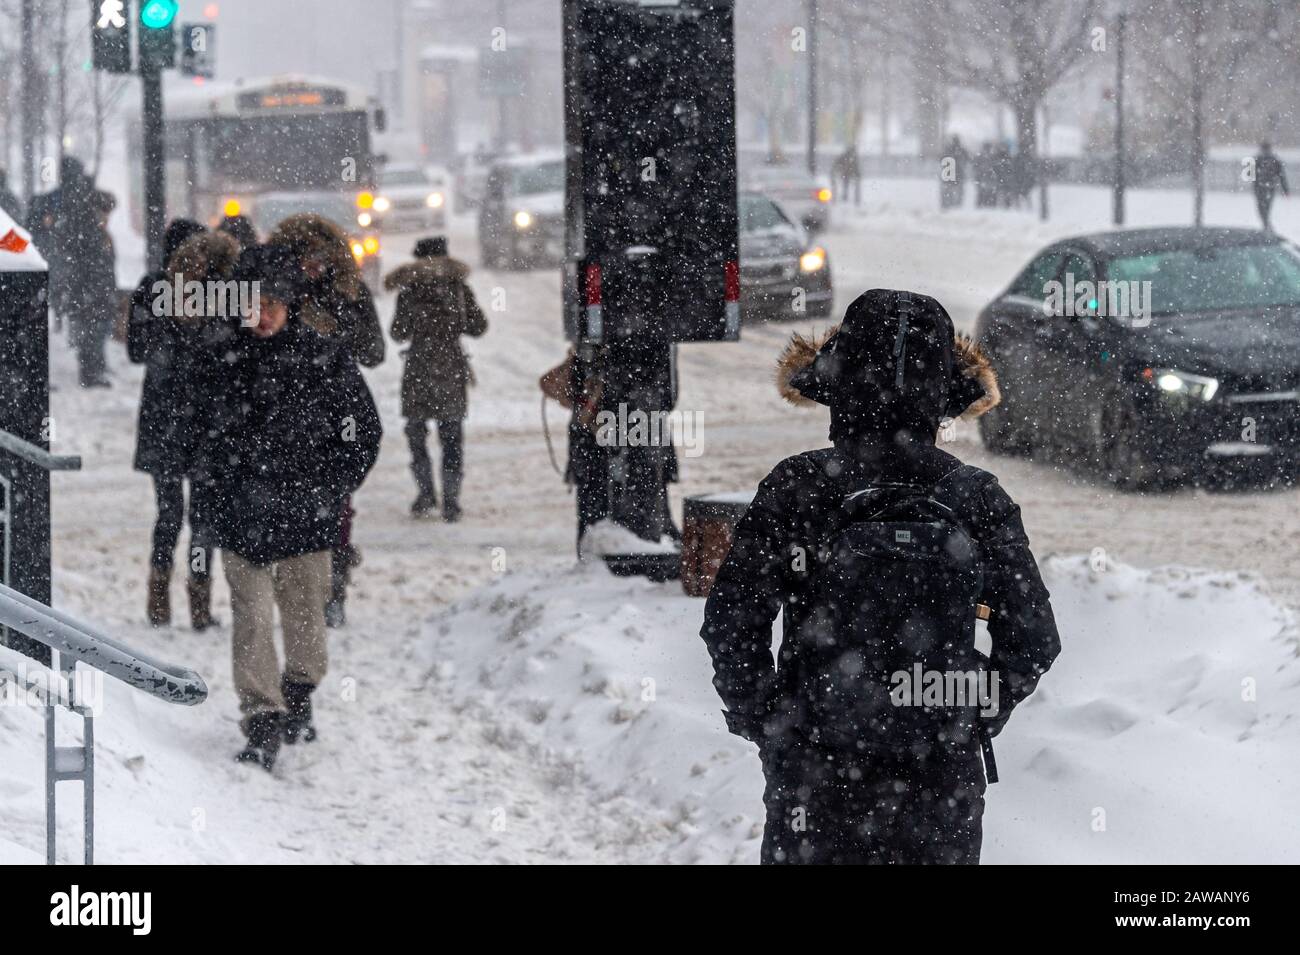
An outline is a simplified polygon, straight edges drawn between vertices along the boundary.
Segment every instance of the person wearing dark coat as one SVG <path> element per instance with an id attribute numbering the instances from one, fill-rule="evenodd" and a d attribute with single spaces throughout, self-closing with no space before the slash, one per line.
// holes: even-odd
<path id="1" fill-rule="evenodd" d="M 415 260 L 394 270 L 385 278 L 385 287 L 398 295 L 391 335 L 395 342 L 411 342 L 405 356 L 401 388 L 401 408 L 418 494 L 411 508 L 413 516 L 425 516 L 437 506 L 432 463 L 427 444 L 428 422 L 434 420 L 442 453 L 442 512 L 445 521 L 454 522 L 460 518 L 460 491 L 463 478 L 463 420 L 467 414 L 467 389 L 473 374 L 460 342 L 461 336 L 480 337 L 487 331 L 487 321 L 466 281 L 470 268 L 448 255 L 445 237 L 421 239 L 414 248 Z"/>
<path id="2" fill-rule="evenodd" d="M 1271 232 L 1271 209 L 1276 193 L 1280 190 L 1285 195 L 1289 195 L 1289 188 L 1283 164 L 1272 148 L 1271 143 L 1266 141 L 1260 143 L 1260 153 L 1254 158 L 1255 175 L 1253 189 L 1263 230 Z"/>
<path id="3" fill-rule="evenodd" d="M 934 445 L 941 417 L 981 415 L 1000 400 L 995 375 L 982 351 L 965 339 L 956 339 L 946 310 L 927 296 L 876 289 L 852 302 L 842 323 L 817 342 L 796 335 L 779 363 L 778 384 L 792 403 L 829 405 L 831 447 L 795 455 L 779 463 L 760 485 L 706 603 L 702 636 L 709 651 L 729 730 L 758 744 L 766 781 L 766 824 L 761 853 L 763 863 L 978 863 L 985 781 L 979 741 L 998 735 L 1016 705 L 1032 692 L 1061 649 L 1051 606 L 1015 504 L 990 473 L 968 467 Z M 807 648 L 836 640 L 824 621 L 835 611 L 812 600 L 812 583 L 826 554 L 818 548 L 842 525 L 846 496 L 867 487 L 898 483 L 933 487 L 946 477 L 958 518 L 981 550 L 985 577 L 981 601 L 992 608 L 990 667 L 999 680 L 1001 703 L 976 732 L 906 743 L 886 731 L 848 743 L 827 733 L 817 717 Z M 781 650 L 773 659 L 772 622 L 782 614 Z"/>
<path id="4" fill-rule="evenodd" d="M 272 233 L 266 244 L 284 250 L 296 265 L 296 280 L 304 291 L 299 313 L 302 322 L 323 336 L 336 338 L 357 364 L 370 369 L 383 362 L 387 348 L 372 294 L 365 284 L 345 233 L 333 222 L 316 214 L 299 214 L 286 218 Z M 341 502 L 340 536 L 333 549 L 330 596 L 325 610 L 330 627 L 344 626 L 347 589 L 352 571 L 360 562 L 360 550 L 351 543 L 354 514 L 350 497 Z"/>
<path id="5" fill-rule="evenodd" d="M 330 583 L 330 554 L 338 539 L 342 501 L 359 487 L 377 458 L 382 431 L 374 400 L 354 361 L 340 341 L 317 334 L 301 320 L 305 294 L 294 259 L 282 249 L 264 246 L 243 251 L 236 274 L 240 282 L 260 282 L 261 302 L 256 324 L 239 330 L 224 351 L 227 382 L 200 450 L 197 479 L 207 481 L 214 536 L 222 549 L 222 562 L 232 598 L 234 680 L 248 744 L 238 757 L 271 768 L 280 743 L 312 739 L 311 695 L 325 675 L 327 664 L 325 605 Z M 283 629 L 285 664 L 280 670 L 272 630 L 277 606 Z"/>
<path id="6" fill-rule="evenodd" d="M 204 392 L 205 370 L 211 366 L 211 320 L 158 313 L 160 282 L 170 288 L 178 272 L 192 279 L 229 278 L 238 255 L 232 243 L 216 239 L 205 242 L 206 230 L 193 220 L 175 219 L 167 226 L 163 241 L 164 268 L 145 275 L 131 296 L 127 324 L 127 355 L 133 363 L 146 365 L 138 418 L 134 469 L 152 475 L 158 512 L 153 530 L 146 607 L 147 620 L 154 626 L 167 626 L 171 621 L 170 586 L 175 551 L 186 510 L 184 483 L 195 447 L 201 435 L 210 396 Z M 210 578 L 211 542 L 207 539 L 193 482 L 191 482 L 188 513 L 191 532 L 188 591 L 192 627 L 202 631 L 213 624 L 210 609 Z"/>
<path id="7" fill-rule="evenodd" d="M 69 320 L 69 341 L 77 351 L 79 383 L 82 388 L 110 387 L 105 349 L 118 309 L 115 247 L 108 230 L 108 218 L 117 203 L 109 193 L 95 191 L 92 198 L 94 216 L 88 225 L 78 225 L 76 234 L 64 231 L 59 245 L 67 258 L 62 267 L 62 292 L 65 312 Z M 62 230 L 72 230 L 71 220 L 63 219 Z"/>

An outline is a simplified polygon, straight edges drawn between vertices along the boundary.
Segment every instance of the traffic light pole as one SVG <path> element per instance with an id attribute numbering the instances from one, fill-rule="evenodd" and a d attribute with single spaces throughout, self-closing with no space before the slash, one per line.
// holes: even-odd
<path id="1" fill-rule="evenodd" d="M 163 125 L 163 102 L 160 69 L 141 66 L 143 97 L 143 144 L 146 265 L 149 270 L 162 269 L 162 242 L 166 218 Z"/>

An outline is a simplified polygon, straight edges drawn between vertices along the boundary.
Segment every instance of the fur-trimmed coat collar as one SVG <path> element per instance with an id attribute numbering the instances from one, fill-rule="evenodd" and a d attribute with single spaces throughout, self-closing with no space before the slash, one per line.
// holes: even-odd
<path id="1" fill-rule="evenodd" d="M 469 266 L 456 259 L 448 256 L 419 258 L 398 267 L 387 275 L 384 282 L 385 289 L 391 292 L 408 289 L 419 286 L 441 285 L 464 281 L 470 272 Z"/>
<path id="2" fill-rule="evenodd" d="M 1001 397 L 996 373 L 988 356 L 978 344 L 965 335 L 957 334 L 954 339 L 954 373 L 978 383 L 983 393 L 958 414 L 961 419 L 970 420 L 980 417 L 999 404 Z M 775 377 L 779 393 L 787 401 L 797 406 L 813 406 L 817 403 L 801 394 L 790 382 L 796 374 L 811 365 L 820 349 L 835 335 L 839 328 L 838 324 L 821 333 L 807 336 L 795 332 L 778 357 Z"/>

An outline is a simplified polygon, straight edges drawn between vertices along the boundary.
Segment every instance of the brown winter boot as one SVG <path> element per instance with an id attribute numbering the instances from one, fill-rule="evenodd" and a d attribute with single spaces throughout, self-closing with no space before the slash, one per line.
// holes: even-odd
<path id="1" fill-rule="evenodd" d="M 170 625 L 171 618 L 169 589 L 171 572 L 171 566 L 151 568 L 148 583 L 147 606 L 147 619 L 152 626 L 161 627 Z"/>
<path id="2" fill-rule="evenodd" d="M 189 601 L 191 624 L 194 631 L 202 631 L 215 625 L 211 612 L 210 602 L 211 598 L 211 580 L 200 581 L 191 579 L 187 585 Z"/>

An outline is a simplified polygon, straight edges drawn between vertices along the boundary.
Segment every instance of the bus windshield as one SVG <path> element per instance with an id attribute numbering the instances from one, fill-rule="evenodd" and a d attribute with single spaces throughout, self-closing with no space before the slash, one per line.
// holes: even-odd
<path id="1" fill-rule="evenodd" d="M 208 129 L 208 181 L 217 188 L 237 186 L 262 190 L 335 190 L 369 180 L 371 159 L 366 113 L 360 111 L 326 114 L 287 114 L 216 119 Z M 355 165 L 354 175 L 348 177 L 349 165 Z"/>

